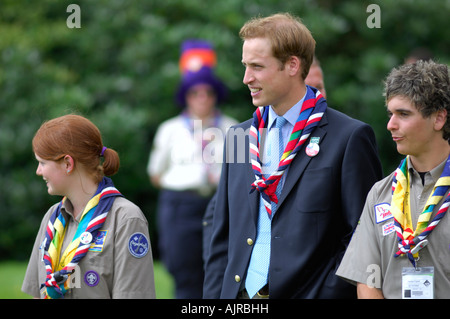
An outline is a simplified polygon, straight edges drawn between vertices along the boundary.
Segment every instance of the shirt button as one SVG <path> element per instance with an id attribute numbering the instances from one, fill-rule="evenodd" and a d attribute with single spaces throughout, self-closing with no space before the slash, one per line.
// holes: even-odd
<path id="1" fill-rule="evenodd" d="M 253 245 L 254 241 L 253 243 L 253 240 L 250 238 L 247 239 L 247 243 L 249 246 Z"/>
<path id="2" fill-rule="evenodd" d="M 235 280 L 236 282 L 240 282 L 241 280 L 241 279 L 239 275 L 235 275 Z"/>

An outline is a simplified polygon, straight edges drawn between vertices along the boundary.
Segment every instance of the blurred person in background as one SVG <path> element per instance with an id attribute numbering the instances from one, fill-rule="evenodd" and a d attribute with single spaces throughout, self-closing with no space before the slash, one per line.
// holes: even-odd
<path id="1" fill-rule="evenodd" d="M 406 64 L 410 64 L 419 61 L 417 60 L 422 60 L 426 61 L 433 60 L 433 56 L 432 52 L 428 49 L 424 47 L 418 47 L 411 51 L 410 53 L 405 59 L 404 63 Z"/>
<path id="2" fill-rule="evenodd" d="M 305 84 L 316 88 L 320 91 L 324 98 L 326 99 L 326 92 L 324 78 L 323 71 L 320 65 L 320 63 L 316 56 L 314 56 L 313 61 L 310 68 L 307 76 L 305 79 Z"/>
<path id="3" fill-rule="evenodd" d="M 201 298 L 203 283 L 202 238 L 202 219 L 208 203 L 215 191 L 220 177 L 224 135 L 227 129 L 238 121 L 222 113 L 216 106 L 226 98 L 226 88 L 222 81 L 215 76 L 216 54 L 210 42 L 194 39 L 183 42 L 179 64 L 182 76 L 176 97 L 178 104 L 183 108 L 179 115 L 162 123 L 156 133 L 148 164 L 148 174 L 153 185 L 160 189 L 157 214 L 159 241 L 158 245 L 161 259 L 175 280 L 176 299 Z"/>

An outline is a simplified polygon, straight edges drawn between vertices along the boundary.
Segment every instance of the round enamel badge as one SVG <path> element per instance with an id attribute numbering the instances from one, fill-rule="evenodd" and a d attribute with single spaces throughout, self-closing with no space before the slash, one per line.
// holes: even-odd
<path id="1" fill-rule="evenodd" d="M 306 148 L 306 154 L 311 157 L 313 157 L 317 155 L 319 153 L 320 149 L 319 145 L 316 143 L 309 143 Z"/>
<path id="2" fill-rule="evenodd" d="M 149 249 L 149 241 L 145 235 L 141 233 L 137 232 L 132 235 L 129 240 L 128 247 L 129 251 L 133 256 L 137 258 L 141 258 L 145 256 L 148 253 Z"/>
<path id="3" fill-rule="evenodd" d="M 80 239 L 81 243 L 85 245 L 91 243 L 93 238 L 92 234 L 89 232 L 83 232 L 80 237 Z"/>

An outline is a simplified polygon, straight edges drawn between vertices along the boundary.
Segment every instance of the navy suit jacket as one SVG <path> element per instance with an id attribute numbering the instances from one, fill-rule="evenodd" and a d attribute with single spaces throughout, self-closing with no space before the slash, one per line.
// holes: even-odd
<path id="1" fill-rule="evenodd" d="M 373 130 L 370 126 L 328 107 L 319 125 L 311 134 L 309 138 L 320 137 L 320 152 L 314 158 L 305 154 L 305 147 L 309 141 L 305 143 L 292 162 L 286 176 L 277 211 L 273 217 L 269 279 L 269 298 L 356 298 L 356 288 L 335 275 L 337 269 L 361 214 L 367 193 L 375 182 L 382 178 L 382 171 Z M 243 138 L 239 132 L 248 132 L 252 119 L 231 128 L 228 132 L 225 147 L 225 161 L 223 165 L 221 180 L 216 193 L 211 244 L 205 267 L 204 298 L 236 298 L 245 280 L 253 245 L 256 240 L 260 194 L 256 191 L 249 193 L 255 176 L 249 161 L 248 134 Z"/>

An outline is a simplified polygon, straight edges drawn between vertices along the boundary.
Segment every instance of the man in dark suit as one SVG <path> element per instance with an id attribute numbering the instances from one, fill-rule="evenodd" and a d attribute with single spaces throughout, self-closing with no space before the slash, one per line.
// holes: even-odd
<path id="1" fill-rule="evenodd" d="M 249 87 L 254 105 L 259 106 L 252 119 L 233 127 L 228 131 L 221 179 L 215 198 L 212 239 L 205 269 L 204 298 L 351 298 L 356 296 L 355 288 L 334 275 L 362 211 L 366 195 L 373 184 L 383 176 L 378 155 L 373 131 L 368 125 L 327 107 L 325 100 L 318 90 L 304 84 L 314 55 L 315 42 L 307 28 L 296 18 L 288 14 L 278 14 L 273 16 L 251 20 L 241 29 L 240 36 L 244 40 L 242 61 L 245 68 L 244 83 Z M 273 169 L 273 158 L 272 139 L 281 131 L 281 157 Z M 278 122 L 287 123 L 278 129 Z"/>

